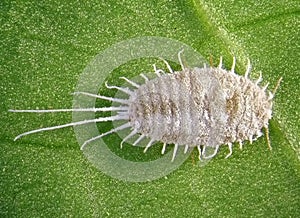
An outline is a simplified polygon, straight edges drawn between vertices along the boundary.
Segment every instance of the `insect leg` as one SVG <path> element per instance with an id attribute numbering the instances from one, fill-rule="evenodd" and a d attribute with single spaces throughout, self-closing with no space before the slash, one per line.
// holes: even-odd
<path id="1" fill-rule="evenodd" d="M 152 146 L 152 144 L 156 141 L 153 139 L 151 139 L 145 148 L 143 152 L 146 153 L 146 152 L 148 149 L 148 148 Z"/>
<path id="2" fill-rule="evenodd" d="M 282 77 L 280 78 L 279 79 L 272 93 L 274 96 L 276 92 L 279 87 L 281 82 L 283 78 Z"/>
<path id="3" fill-rule="evenodd" d="M 222 69 L 222 56 L 220 56 L 220 61 L 218 67 L 220 69 Z"/>
<path id="4" fill-rule="evenodd" d="M 269 149 L 272 150 L 272 148 L 269 136 L 269 128 L 268 127 L 264 127 L 265 131 L 266 138 Z"/>
<path id="5" fill-rule="evenodd" d="M 84 92 L 75 92 L 71 94 L 78 95 L 79 95 L 79 94 L 88 96 L 101 99 L 110 101 L 115 102 L 121 103 L 124 104 L 128 104 L 126 105 L 130 104 L 129 100 L 123 99 L 114 98 L 105 96 L 98 95 L 90 93 Z"/>
<path id="6" fill-rule="evenodd" d="M 247 67 L 245 74 L 245 78 L 248 78 L 249 74 L 251 70 L 251 68 L 250 59 L 246 59 L 248 60 Z"/>
<path id="7" fill-rule="evenodd" d="M 131 127 L 131 125 L 128 121 L 128 123 L 126 123 L 109 131 L 101 134 L 97 136 L 87 140 L 82 144 L 80 149 L 83 150 L 85 146 L 89 143 L 109 134 L 116 132 L 120 130 L 124 130 L 123 129 Z"/>
<path id="8" fill-rule="evenodd" d="M 154 72 L 159 78 L 161 75 L 160 73 L 165 74 L 165 72 L 163 70 L 159 69 L 158 70 L 155 64 L 153 64 Z"/>
<path id="9" fill-rule="evenodd" d="M 227 158 L 231 156 L 232 154 L 232 143 L 228 143 L 229 152 L 226 156 L 225 158 Z"/>
<path id="10" fill-rule="evenodd" d="M 185 67 L 183 63 L 181 57 L 182 52 L 183 54 L 184 49 L 183 49 L 179 51 L 178 54 L 178 59 L 182 69 L 183 71 L 185 68 Z"/>
<path id="11" fill-rule="evenodd" d="M 239 142 L 239 147 L 241 151 L 243 148 L 243 143 L 240 139 L 238 142 Z"/>
<path id="12" fill-rule="evenodd" d="M 105 86 L 110 89 L 116 89 L 121 91 L 129 95 L 133 95 L 131 94 L 135 93 L 128 88 L 124 88 L 116 86 L 110 86 L 106 83 L 108 82 L 105 82 Z"/>
<path id="13" fill-rule="evenodd" d="M 137 88 L 141 87 L 140 86 L 140 85 L 130 80 L 125 77 L 121 77 L 119 78 L 124 80 L 133 86 Z"/>
<path id="14" fill-rule="evenodd" d="M 189 148 L 189 146 L 187 145 L 185 145 L 184 154 L 186 154 Z"/>
<path id="15" fill-rule="evenodd" d="M 174 161 L 178 148 L 178 144 L 175 144 L 174 147 L 174 149 L 171 161 L 172 163 Z"/>
<path id="16" fill-rule="evenodd" d="M 173 70 L 169 64 L 165 59 L 161 58 L 158 59 L 160 59 L 165 63 L 170 73 L 173 74 L 174 73 Z"/>
<path id="17" fill-rule="evenodd" d="M 201 157 L 202 152 L 200 144 L 199 146 L 198 144 L 197 148 L 199 155 L 198 157 L 201 162 L 202 160 L 202 155 Z"/>
<path id="18" fill-rule="evenodd" d="M 262 72 L 260 70 L 259 73 L 260 74 L 259 77 L 255 83 L 257 85 L 263 80 L 262 77 Z"/>
<path id="19" fill-rule="evenodd" d="M 123 147 L 123 143 L 127 141 L 125 140 L 127 140 L 133 136 L 138 132 L 134 129 L 133 131 L 124 138 L 120 144 L 121 149 Z"/>
<path id="20" fill-rule="evenodd" d="M 133 146 L 135 146 L 146 136 L 142 134 L 143 135 L 140 135 L 138 139 L 133 143 Z"/>
<path id="21" fill-rule="evenodd" d="M 233 61 L 232 66 L 230 72 L 233 73 L 234 73 L 234 71 L 236 63 L 236 59 L 237 58 L 233 57 Z"/>
<path id="22" fill-rule="evenodd" d="M 204 146 L 203 148 L 202 155 L 204 159 L 210 159 L 216 155 L 218 151 L 219 147 L 219 146 L 218 144 L 215 148 L 214 153 L 210 155 L 206 156 L 205 155 L 205 151 L 207 146 Z"/>
<path id="23" fill-rule="evenodd" d="M 144 77 L 145 82 L 148 82 L 149 80 L 148 76 L 147 78 L 142 72 L 140 75 L 143 79 Z"/>
<path id="24" fill-rule="evenodd" d="M 165 152 L 165 148 L 166 150 L 167 143 L 164 143 L 163 146 L 161 153 L 162 154 L 166 153 Z"/>

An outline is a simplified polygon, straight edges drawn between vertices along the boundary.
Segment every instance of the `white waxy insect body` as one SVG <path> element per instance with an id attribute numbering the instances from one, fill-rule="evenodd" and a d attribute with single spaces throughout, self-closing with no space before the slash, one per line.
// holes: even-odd
<path id="1" fill-rule="evenodd" d="M 258 84 L 261 80 L 261 76 L 255 83 L 248 78 L 250 70 L 250 63 L 244 77 L 234 73 L 235 59 L 230 71 L 222 69 L 222 58 L 218 67 L 190 68 L 183 67 L 179 51 L 178 56 L 182 71 L 174 72 L 168 63 L 164 60 L 170 73 L 166 73 L 154 66 L 154 70 L 157 77 L 150 80 L 143 74 L 139 75 L 146 80 L 144 84 L 138 84 L 124 77 L 120 77 L 131 85 L 133 89 L 106 85 L 107 88 L 116 89 L 128 95 L 128 99 L 120 99 L 82 92 L 75 93 L 115 102 L 120 105 L 116 107 L 45 110 L 9 110 L 15 112 L 38 112 L 99 111 L 117 111 L 117 114 L 109 117 L 103 117 L 34 130 L 19 135 L 15 139 L 33 133 L 89 123 L 122 120 L 128 121 L 126 123 L 107 132 L 85 141 L 81 147 L 82 150 L 87 144 L 104 136 L 130 127 L 132 132 L 124 138 L 121 145 L 136 134 L 141 134 L 132 145 L 136 145 L 145 137 L 151 138 L 145 148 L 144 153 L 156 140 L 164 144 L 162 152 L 163 154 L 167 144 L 175 144 L 172 161 L 175 157 L 178 146 L 185 146 L 185 152 L 190 147 L 197 147 L 199 151 L 199 158 L 211 158 L 216 154 L 220 145 L 227 144 L 230 151 L 226 158 L 232 154 L 232 143 L 239 142 L 241 146 L 243 141 L 247 140 L 251 142 L 262 135 L 261 128 L 268 130 L 268 123 L 272 113 L 272 93 L 266 94 L 266 87 L 261 88 Z M 214 148 L 214 153 L 210 155 L 205 154 L 208 147 Z"/>
<path id="2" fill-rule="evenodd" d="M 130 123 L 135 130 L 153 139 L 169 144 L 174 144 L 194 146 L 199 145 L 206 145 L 217 136 L 212 136 L 213 129 L 219 126 L 223 127 L 227 118 L 225 111 L 225 95 L 218 89 L 219 85 L 216 78 L 212 74 L 208 73 L 209 69 L 204 69 L 196 68 L 192 69 L 186 68 L 185 70 L 171 74 L 165 74 L 142 85 L 129 99 L 131 103 L 128 111 Z M 214 107 L 218 107 L 218 111 L 214 111 Z"/>

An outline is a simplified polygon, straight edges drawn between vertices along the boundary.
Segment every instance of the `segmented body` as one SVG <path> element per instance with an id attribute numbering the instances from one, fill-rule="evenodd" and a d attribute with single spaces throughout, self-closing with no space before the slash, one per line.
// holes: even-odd
<path id="1" fill-rule="evenodd" d="M 166 74 L 147 82 L 136 90 L 133 95 L 129 98 L 130 104 L 128 113 L 131 126 L 140 133 L 144 134 L 152 139 L 169 144 L 174 144 L 194 146 L 200 145 L 211 146 L 215 146 L 218 144 L 226 144 L 238 141 L 248 140 L 252 141 L 253 136 L 260 136 L 262 127 L 267 127 L 268 121 L 271 117 L 272 102 L 267 95 L 264 90 L 247 78 L 242 77 L 238 75 L 219 68 L 186 68 L 185 70 L 171 74 Z"/>

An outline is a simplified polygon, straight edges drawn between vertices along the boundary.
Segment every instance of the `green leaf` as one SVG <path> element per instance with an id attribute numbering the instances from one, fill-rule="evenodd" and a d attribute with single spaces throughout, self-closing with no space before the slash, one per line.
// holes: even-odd
<path id="1" fill-rule="evenodd" d="M 300 158 L 299 69 L 299 48 L 300 6 L 298 0 L 258 1 L 200 0 L 188 1 L 148 0 L 136 1 L 11 1 L 5 0 L 0 3 L 1 44 L 0 67 L 0 107 L 1 114 L 0 131 L 1 135 L 0 156 L 0 217 L 7 217 L 209 217 L 297 217 L 300 213 Z M 9 113 L 7 109 L 71 108 L 73 96 L 77 81 L 83 70 L 96 55 L 117 42 L 139 36 L 160 36 L 175 39 L 192 46 L 208 60 L 212 56 L 213 64 L 217 64 L 222 54 L 226 68 L 230 69 L 233 55 L 237 58 L 237 73 L 243 74 L 249 57 L 253 67 L 251 78 L 257 78 L 261 69 L 265 83 L 270 82 L 270 90 L 274 88 L 279 78 L 284 78 L 276 94 L 273 118 L 270 123 L 270 136 L 273 150 L 269 152 L 265 138 L 260 138 L 251 145 L 246 142 L 242 151 L 235 144 L 233 154 L 228 160 L 224 158 L 228 152 L 227 146 L 222 146 L 217 156 L 204 167 L 198 167 L 196 150 L 187 161 L 176 170 L 164 178 L 144 183 L 131 183 L 111 178 L 93 167 L 81 151 L 71 128 L 31 135 L 14 142 L 13 138 L 20 133 L 33 129 L 67 123 L 72 120 L 71 114 L 64 113 L 46 114 L 31 114 Z M 118 69 L 109 79 L 116 82 L 124 70 L 136 75 L 145 69 L 152 70 L 151 61 L 139 63 L 131 63 Z M 128 148 L 116 151 L 120 155 L 130 158 L 127 152 L 138 152 L 142 155 L 138 148 Z M 150 156 L 157 157 L 160 148 L 149 148 Z"/>

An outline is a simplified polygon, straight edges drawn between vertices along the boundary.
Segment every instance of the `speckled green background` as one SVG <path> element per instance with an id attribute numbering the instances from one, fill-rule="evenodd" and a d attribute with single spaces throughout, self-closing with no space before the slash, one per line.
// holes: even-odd
<path id="1" fill-rule="evenodd" d="M 299 89 L 300 75 L 299 52 L 300 6 L 298 0 L 258 1 L 201 0 L 187 1 L 116 1 L 61 1 L 11 1 L 1 0 L 0 5 L 1 42 L 0 69 L 0 140 L 0 217 L 209 217 L 297 217 L 300 213 L 300 186 L 299 137 L 300 133 L 299 120 Z M 78 79 L 85 66 L 100 52 L 114 43 L 137 36 L 162 36 L 177 39 L 193 47 L 207 58 L 211 56 L 216 64 L 220 55 L 224 56 L 226 66 L 230 68 L 232 55 L 236 56 L 239 61 L 237 71 L 243 74 L 247 56 L 251 59 L 254 68 L 253 77 L 258 76 L 258 70 L 262 70 L 265 81 L 269 81 L 271 89 L 281 75 L 284 79 L 277 93 L 273 119 L 270 124 L 270 133 L 273 149 L 271 153 L 268 149 L 265 139 L 261 138 L 252 145 L 246 143 L 242 152 L 235 146 L 233 155 L 228 159 L 223 159 L 228 151 L 224 146 L 216 158 L 203 168 L 198 167 L 192 160 L 196 160 L 196 152 L 176 171 L 164 178 L 146 183 L 127 183 L 110 178 L 92 167 L 80 150 L 71 128 L 31 135 L 13 143 L 13 138 L 22 132 L 41 127 L 70 122 L 72 114 L 49 114 L 45 115 L 8 113 L 7 109 L 68 108 L 72 107 L 72 97 L 70 93 L 74 91 Z M 140 66 L 132 64 L 127 72 L 138 73 L 145 68 L 151 69 L 151 63 Z"/>

